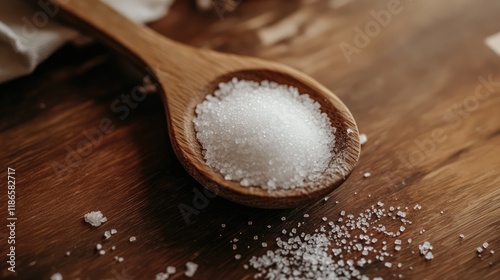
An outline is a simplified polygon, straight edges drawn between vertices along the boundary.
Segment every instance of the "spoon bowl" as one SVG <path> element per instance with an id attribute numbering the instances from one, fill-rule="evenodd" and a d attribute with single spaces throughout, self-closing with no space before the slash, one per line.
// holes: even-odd
<path id="1" fill-rule="evenodd" d="M 157 83 L 165 105 L 169 136 L 176 155 L 183 166 L 199 183 L 212 192 L 232 201 L 249 206 L 263 208 L 290 208 L 320 199 L 342 184 L 352 171 L 359 157 L 360 149 L 358 129 L 352 115 L 339 98 L 312 78 L 290 67 L 283 65 L 254 58 L 220 53 L 210 50 L 198 49 L 172 41 L 146 27 L 129 20 L 98 0 L 52 0 L 59 7 L 61 17 L 100 39 L 114 49 L 127 57 L 138 66 L 148 70 Z M 335 137 L 335 156 L 321 179 L 301 188 L 268 191 L 258 186 L 243 187 L 238 182 L 225 180 L 222 175 L 205 164 L 200 143 L 197 141 L 193 121 L 195 117 L 195 107 L 204 101 L 207 95 L 212 94 L 221 82 L 227 82 L 234 78 L 257 81 L 269 80 L 281 84 L 297 87 L 301 94 L 306 93 L 321 105 L 321 111 L 327 114 L 330 119 L 332 126 L 336 128 Z"/>

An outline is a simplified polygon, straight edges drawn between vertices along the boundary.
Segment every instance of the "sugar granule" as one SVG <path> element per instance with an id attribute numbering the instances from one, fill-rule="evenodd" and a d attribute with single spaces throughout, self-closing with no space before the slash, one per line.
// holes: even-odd
<path id="1" fill-rule="evenodd" d="M 107 221 L 107 218 L 102 215 L 101 211 L 92 211 L 84 215 L 84 221 L 95 227 L 97 227 L 101 225 L 103 223 Z"/>
<path id="2" fill-rule="evenodd" d="M 135 242 L 137 240 L 135 236 L 131 236 L 129 239 L 130 242 Z"/>
<path id="3" fill-rule="evenodd" d="M 169 274 L 164 272 L 161 272 L 157 274 L 156 273 L 155 280 L 167 280 L 169 276 Z"/>
<path id="4" fill-rule="evenodd" d="M 176 272 L 176 268 L 173 266 L 169 266 L 166 268 L 166 272 L 169 274 L 175 274 Z"/>
<path id="5" fill-rule="evenodd" d="M 109 239 L 111 236 L 111 232 L 109 231 L 105 231 L 104 234 L 105 239 Z"/>
<path id="6" fill-rule="evenodd" d="M 63 278 L 61 274 L 62 273 L 53 273 L 55 274 L 51 275 L 50 280 L 62 280 Z"/>
<path id="7" fill-rule="evenodd" d="M 321 112 L 319 104 L 306 94 L 299 94 L 298 88 L 267 81 L 259 82 L 234 79 L 226 83 L 220 83 L 217 90 L 196 107 L 196 117 L 193 121 L 196 132 L 196 137 L 203 147 L 203 156 L 207 165 L 222 174 L 226 180 L 238 181 L 243 186 L 259 186 L 267 190 L 292 189 L 312 184 L 323 176 L 326 171 L 330 171 L 338 167 L 337 162 L 331 159 L 337 158 L 334 152 L 335 132 L 327 115 Z"/>
<path id="8" fill-rule="evenodd" d="M 363 145 L 367 142 L 368 138 L 366 134 L 362 133 L 360 134 L 359 135 L 359 141 L 361 145 Z"/>
<path id="9" fill-rule="evenodd" d="M 430 260 L 434 258 L 434 257 L 431 251 L 432 251 L 433 247 L 430 243 L 431 242 L 425 241 L 424 243 L 419 245 L 420 254 L 423 255 L 426 260 Z"/>
<path id="10" fill-rule="evenodd" d="M 194 276 L 195 273 L 198 267 L 199 266 L 195 263 L 191 262 L 187 262 L 186 265 L 187 270 L 185 272 L 185 276 L 190 277 Z"/>

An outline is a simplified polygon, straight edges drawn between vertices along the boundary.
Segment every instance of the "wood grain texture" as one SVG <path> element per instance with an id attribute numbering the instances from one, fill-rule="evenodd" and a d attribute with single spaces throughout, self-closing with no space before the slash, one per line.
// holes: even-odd
<path id="1" fill-rule="evenodd" d="M 98 0 L 81 1 L 75 0 L 53 0 L 59 6 L 65 18 L 81 29 L 88 30 L 90 34 L 95 34 L 110 46 L 126 56 L 130 61 L 138 63 L 138 69 L 152 76 L 164 101 L 169 133 L 173 148 L 180 162 L 191 175 L 206 188 L 217 195 L 248 206 L 274 209 L 290 208 L 319 200 L 342 184 L 352 171 L 359 157 L 360 149 L 358 129 L 352 115 L 344 104 L 333 93 L 310 77 L 285 65 L 244 56 L 220 53 L 204 49 L 198 49 L 172 41 L 144 26 L 137 25 Z M 284 189 L 270 192 L 258 186 L 242 187 L 238 182 L 225 180 L 222 175 L 206 165 L 202 153 L 202 148 L 196 138 L 193 120 L 195 116 L 195 107 L 204 101 L 206 96 L 213 93 L 221 82 L 225 83 L 234 78 L 259 81 L 268 80 L 296 87 L 302 93 L 307 93 L 321 105 L 321 110 L 328 115 L 337 130 L 335 134 L 335 155 L 321 179 L 309 183 L 305 187 L 294 189 Z"/>
<path id="2" fill-rule="evenodd" d="M 267 59 L 290 65 L 310 75 L 338 95 L 352 112 L 361 131 L 370 137 L 350 178 L 325 201 L 291 210 L 262 210 L 244 207 L 221 198 L 208 198 L 186 224 L 178 205 L 195 206 L 192 199 L 203 190 L 184 170 L 170 147 L 164 108 L 160 96 L 153 94 L 131 106 L 124 99 L 140 82 L 140 78 L 133 76 L 103 47 L 95 46 L 79 49 L 67 47 L 46 62 L 32 75 L 0 86 L 0 157 L 3 177 L 8 166 L 16 169 L 18 220 L 17 268 L 21 279 L 47 279 L 53 272 L 61 272 L 65 279 L 150 279 L 171 264 L 179 269 L 174 279 L 183 279 L 184 263 L 190 259 L 200 265 L 194 279 L 251 279 L 254 272 L 241 267 L 251 256 L 264 254 L 266 249 L 259 246 L 260 242 L 274 243 L 282 228 L 293 227 L 306 212 L 311 215 L 303 231 L 314 231 L 323 216 L 336 217 L 341 210 L 356 214 L 379 201 L 411 207 L 419 202 L 423 210 L 412 212 L 412 222 L 401 238 L 413 238 L 413 244 L 397 254 L 395 261 L 403 263 L 403 269 L 386 269 L 381 262 L 366 266 L 364 273 L 391 279 L 401 273 L 405 279 L 495 279 L 500 273 L 500 88 L 500 58 L 484 45 L 484 38 L 500 31 L 500 3 L 496 1 L 401 1 L 404 9 L 348 62 L 339 47 L 340 42 L 353 43 L 356 26 L 362 28 L 373 18 L 369 11 L 386 9 L 387 1 L 285 1 L 247 1 L 231 13 L 225 13 L 222 21 L 214 14 L 198 14 L 188 2 L 178 1 L 169 16 L 150 26 L 168 37 L 194 46 Z M 85 145 L 87 153 L 79 159 L 68 157 L 89 134 L 96 135 L 102 119 L 109 119 L 113 127 L 98 141 Z M 97 229 L 83 223 L 82 216 L 92 210 L 102 210 L 109 222 Z M 427 239 L 433 244 L 435 259 L 427 262 L 411 251 Z M 479 259 L 475 251 L 485 240 L 496 253 Z M 117 250 L 98 257 L 94 249 L 99 241 L 107 248 L 116 244 Z M 73 161 L 59 177 L 52 167 L 55 162 L 68 166 L 67 160 Z M 103 231 L 116 228 L 119 233 L 106 242 L 102 240 Z M 2 250 L 1 278 L 13 278 L 6 269 L 5 256 Z M 229 240 L 239 238 L 238 250 L 232 251 Z M 120 265 L 113 260 L 115 254 L 126 258 Z M 128 237 L 137 236 L 137 243 L 128 243 Z M 0 205 L 6 205 L 6 196 L 1 194 Z M 7 233 L 5 227 L 1 226 L 2 241 Z M 233 258 L 236 252 L 243 256 L 238 262 Z M 362 173 L 372 172 L 371 178 L 363 178 Z M 0 184 L 4 193 L 6 178 Z M 458 235 L 462 233 L 467 237 L 461 241 Z M 259 235 L 258 242 L 253 241 L 253 235 Z"/>

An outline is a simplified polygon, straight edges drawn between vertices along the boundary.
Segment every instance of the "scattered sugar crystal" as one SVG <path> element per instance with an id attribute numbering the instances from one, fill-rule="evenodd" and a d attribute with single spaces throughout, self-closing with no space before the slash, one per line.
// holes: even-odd
<path id="1" fill-rule="evenodd" d="M 494 250 L 490 250 L 490 254 L 494 254 L 496 252 Z"/>
<path id="2" fill-rule="evenodd" d="M 286 238 L 276 237 L 276 243 L 277 249 L 268 251 L 259 257 L 253 256 L 249 262 L 249 266 L 257 270 L 254 278 L 275 279 L 368 279 L 359 269 L 367 264 L 379 261 L 385 264 L 384 260 L 393 259 L 401 248 L 402 239 L 395 239 L 395 250 L 391 254 L 388 250 L 389 243 L 385 240 L 378 241 L 373 234 L 382 233 L 387 236 L 395 237 L 401 234 L 400 230 L 407 230 L 400 227 L 398 231 L 391 232 L 382 224 L 388 210 L 383 208 L 384 203 L 380 201 L 376 204 L 356 215 L 347 214 L 342 209 L 341 216 L 336 223 L 332 221 L 320 224 L 311 235 L 304 232 L 297 233 L 296 227 L 288 230 L 283 227 L 282 231 Z M 427 241 L 419 246 L 425 259 L 433 259 L 432 245 Z M 403 212 L 403 215 L 395 215 L 396 219 L 406 225 L 412 223 L 408 218 L 409 214 Z M 401 263 L 386 262 L 388 266 L 402 267 Z M 361 259 L 353 255 L 362 254 Z M 408 208 L 397 206 L 398 210 Z M 394 218 L 390 218 L 391 223 Z M 410 244 L 411 239 L 407 239 Z"/>
<path id="3" fill-rule="evenodd" d="M 111 229 L 111 234 L 113 235 L 117 233 L 117 230 L 115 229 Z"/>
<path id="4" fill-rule="evenodd" d="M 92 211 L 84 215 L 84 221 L 95 227 L 97 227 L 106 222 L 107 220 L 107 218 L 102 215 L 101 211 Z"/>
<path id="5" fill-rule="evenodd" d="M 252 225 L 254 223 L 252 221 L 248 221 L 248 225 Z"/>
<path id="6" fill-rule="evenodd" d="M 368 139 L 366 134 L 362 133 L 360 134 L 359 135 L 359 141 L 361 145 L 364 145 L 367 141 Z"/>
<path id="7" fill-rule="evenodd" d="M 195 273 L 198 267 L 199 266 L 195 263 L 191 262 L 187 262 L 186 265 L 187 271 L 186 269 L 185 276 L 190 277 L 192 277 Z"/>
<path id="8" fill-rule="evenodd" d="M 100 243 L 96 245 L 96 249 L 99 250 L 103 249 L 102 248 L 102 246 Z"/>
<path id="9" fill-rule="evenodd" d="M 371 173 L 370 172 L 366 172 L 362 175 L 366 178 L 367 178 L 371 176 Z"/>
<path id="10" fill-rule="evenodd" d="M 478 254 L 479 252 L 479 254 L 483 252 L 483 248 L 481 247 L 477 247 L 476 250 Z"/>
<path id="11" fill-rule="evenodd" d="M 120 263 L 124 261 L 124 258 L 123 257 L 119 257 L 118 259 L 118 263 L 119 261 Z"/>
<path id="12" fill-rule="evenodd" d="M 305 218 L 309 217 L 309 214 L 304 214 L 303 217 Z"/>
<path id="13" fill-rule="evenodd" d="M 164 272 L 161 272 L 157 274 L 156 273 L 155 280 L 167 280 L 169 276 L 169 274 Z"/>
<path id="14" fill-rule="evenodd" d="M 100 250 L 99 253 L 101 255 L 103 255 L 107 252 L 104 250 Z"/>
<path id="15" fill-rule="evenodd" d="M 169 266 L 166 268 L 166 272 L 169 274 L 175 274 L 176 272 L 176 268 L 173 266 Z"/>
<path id="16" fill-rule="evenodd" d="M 69 251 L 67 251 L 66 254 L 66 256 L 70 256 L 71 252 Z"/>
<path id="17" fill-rule="evenodd" d="M 113 252 L 116 248 L 116 246 L 112 246 L 111 249 Z"/>
<path id="18" fill-rule="evenodd" d="M 433 246 L 429 243 L 431 242 L 425 241 L 424 243 L 419 245 L 420 254 L 424 256 L 426 260 L 430 260 L 434 258 L 434 257 L 431 251 L 433 248 Z"/>
<path id="19" fill-rule="evenodd" d="M 385 262 L 385 264 L 384 265 L 389 268 L 393 267 L 392 266 L 392 263 L 390 262 Z"/>
<path id="20" fill-rule="evenodd" d="M 130 242 L 135 242 L 137 240 L 135 236 L 131 236 L 129 239 Z"/>
<path id="21" fill-rule="evenodd" d="M 281 217 L 281 220 L 284 221 L 286 220 L 286 217 L 282 216 L 284 217 Z"/>
<path id="22" fill-rule="evenodd" d="M 224 228 L 226 227 L 226 224 L 221 224 L 221 227 Z"/>
<path id="23" fill-rule="evenodd" d="M 50 280 L 62 280 L 63 278 L 61 274 L 62 273 L 53 273 L 55 274 L 51 275 Z"/>
<path id="24" fill-rule="evenodd" d="M 267 243 L 265 242 L 264 241 L 261 245 L 263 246 L 261 247 L 265 247 L 263 248 L 267 247 Z"/>
<path id="25" fill-rule="evenodd" d="M 353 131 L 352 129 L 351 129 L 349 127 L 346 131 L 348 135 L 354 132 Z"/>
<path id="26" fill-rule="evenodd" d="M 484 249 L 488 248 L 489 244 L 488 242 L 484 242 L 482 246 L 483 246 Z"/>
<path id="27" fill-rule="evenodd" d="M 241 255 L 239 254 L 237 254 L 233 257 L 237 260 L 241 259 Z"/>
<path id="28" fill-rule="evenodd" d="M 232 81 L 220 84 L 214 94 L 206 97 L 205 101 L 196 107 L 196 118 L 193 120 L 196 132 L 196 137 L 203 147 L 203 154 L 206 164 L 219 172 L 228 180 L 239 181 L 242 186 L 259 186 L 267 190 L 288 189 L 305 186 L 318 180 L 327 169 L 336 168 L 330 164 L 334 156 L 335 131 L 327 115 L 320 110 L 320 105 L 306 94 L 299 94 L 297 88 L 266 81 L 258 82 L 234 79 Z"/>
<path id="29" fill-rule="evenodd" d="M 465 235 L 463 234 L 461 234 L 458 236 L 462 239 L 466 238 L 465 237 Z"/>
<path id="30" fill-rule="evenodd" d="M 105 239 L 109 239 L 111 236 L 111 232 L 109 231 L 105 231 L 104 234 Z"/>

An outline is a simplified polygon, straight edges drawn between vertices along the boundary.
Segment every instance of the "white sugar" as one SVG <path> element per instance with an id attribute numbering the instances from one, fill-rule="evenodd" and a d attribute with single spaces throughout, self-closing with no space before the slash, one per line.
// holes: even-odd
<path id="1" fill-rule="evenodd" d="M 297 88 L 266 81 L 258 82 L 234 79 L 227 83 L 221 83 L 213 95 L 207 96 L 206 100 L 195 108 L 197 117 L 193 120 L 197 138 L 203 148 L 203 154 L 206 164 L 221 173 L 226 180 L 238 181 L 243 186 L 259 186 L 267 190 L 288 189 L 314 184 L 327 171 L 335 168 L 332 158 L 334 158 L 335 128 L 333 128 L 327 115 L 320 110 L 320 105 L 306 94 L 299 94 Z"/>
<path id="2" fill-rule="evenodd" d="M 176 272 L 176 268 L 173 266 L 169 266 L 166 268 L 166 272 L 169 274 L 175 274 Z"/>
<path id="3" fill-rule="evenodd" d="M 191 262 L 187 262 L 186 265 L 187 270 L 185 272 L 185 276 L 190 277 L 192 277 L 195 273 L 198 268 L 198 265 L 195 263 Z"/>
<path id="4" fill-rule="evenodd" d="M 362 133 L 359 136 L 359 141 L 361 145 L 364 145 L 367 141 L 368 139 L 366 134 Z"/>
<path id="5" fill-rule="evenodd" d="M 101 211 L 93 211 L 84 215 L 84 221 L 88 223 L 95 227 L 97 227 L 101 225 L 103 223 L 107 221 L 107 218 L 102 215 Z"/>
<path id="6" fill-rule="evenodd" d="M 109 231 L 105 231 L 104 234 L 105 239 L 109 239 L 111 236 L 111 232 Z"/>
<path id="7" fill-rule="evenodd" d="M 63 278 L 61 274 L 62 273 L 56 273 L 52 275 L 51 274 L 50 280 L 62 280 Z"/>
<path id="8" fill-rule="evenodd" d="M 433 247 L 430 243 L 431 242 L 425 241 L 424 243 L 419 245 L 420 254 L 423 255 L 426 260 L 432 260 L 434 257 L 431 251 L 432 251 Z"/>

